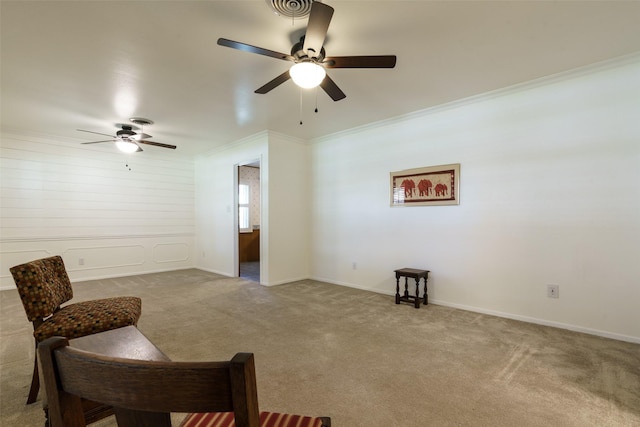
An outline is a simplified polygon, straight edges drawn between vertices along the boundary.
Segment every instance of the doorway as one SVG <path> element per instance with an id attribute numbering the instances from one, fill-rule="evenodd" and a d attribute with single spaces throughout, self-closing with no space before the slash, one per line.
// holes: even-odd
<path id="1" fill-rule="evenodd" d="M 238 215 L 238 277 L 260 283 L 260 219 L 261 215 L 260 208 L 260 160 L 240 165 L 237 171 L 238 180 L 237 197 L 238 203 L 237 207 Z"/>

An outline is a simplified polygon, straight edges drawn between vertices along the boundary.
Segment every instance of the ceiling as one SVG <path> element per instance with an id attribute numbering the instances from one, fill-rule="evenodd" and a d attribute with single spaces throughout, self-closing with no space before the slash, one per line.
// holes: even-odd
<path id="1" fill-rule="evenodd" d="M 327 72 L 348 97 L 335 103 L 322 91 L 309 90 L 302 92 L 290 81 L 261 96 L 253 91 L 289 68 L 288 62 L 218 46 L 216 40 L 222 37 L 286 53 L 305 31 L 306 19 L 296 21 L 273 14 L 265 0 L 203 1 L 1 1 L 1 118 L 3 131 L 42 135 L 75 144 L 94 139 L 79 128 L 113 135 L 116 123 L 127 123 L 130 117 L 147 117 L 156 123 L 143 131 L 155 141 L 179 146 L 175 154 L 196 155 L 268 129 L 308 140 L 608 59 L 640 52 L 640 2 L 599 1 L 360 1 L 324 0 L 335 9 L 325 46 L 328 56 L 397 54 L 395 69 L 331 69 Z M 96 149 L 116 149 L 100 143 Z M 164 149 L 144 146 L 145 151 Z"/>

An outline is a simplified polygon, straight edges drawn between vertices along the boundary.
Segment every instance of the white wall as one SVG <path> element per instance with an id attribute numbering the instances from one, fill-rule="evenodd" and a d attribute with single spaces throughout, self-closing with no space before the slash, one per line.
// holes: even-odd
<path id="1" fill-rule="evenodd" d="M 260 198 L 262 205 L 260 209 L 263 220 L 268 202 L 269 187 L 265 178 L 268 174 L 268 134 L 263 132 L 232 144 L 214 152 L 198 157 L 195 162 L 196 214 L 196 267 L 232 277 L 237 277 L 237 225 L 234 215 L 237 204 L 236 187 L 234 181 L 234 175 L 238 165 L 257 160 L 261 162 L 260 168 L 262 193 Z M 261 222 L 261 258 L 265 256 L 264 250 L 265 228 Z M 266 265 L 261 265 L 261 279 L 266 279 Z"/>
<path id="2" fill-rule="evenodd" d="M 197 258 L 197 267 L 229 276 L 237 276 L 237 224 L 233 221 L 237 202 L 233 178 L 236 165 L 260 159 L 261 205 L 261 283 L 265 285 L 281 284 L 309 277 L 308 266 L 309 233 L 308 224 L 308 181 L 309 149 L 302 141 L 272 132 L 265 131 L 198 158 L 196 164 Z"/>
<path id="3" fill-rule="evenodd" d="M 194 165 L 191 159 L 181 157 L 178 152 L 160 153 L 151 149 L 127 156 L 117 151 L 113 145 L 89 146 L 30 135 L 19 135 L 2 132 L 0 151 L 0 289 L 15 289 L 9 270 L 11 266 L 46 256 L 62 255 L 72 281 L 172 270 L 193 266 L 194 198 Z"/>
<path id="4" fill-rule="evenodd" d="M 431 302 L 640 342 L 640 112 L 640 61 L 636 58 L 511 89 L 325 138 L 312 145 L 312 218 L 311 275 L 316 279 L 395 295 L 394 269 L 405 267 L 429 269 Z M 461 205 L 390 208 L 389 204 L 389 171 L 451 163 L 461 163 Z M 559 300 L 546 297 L 547 283 L 560 285 Z"/>
<path id="5" fill-rule="evenodd" d="M 310 201 L 309 170 L 309 147 L 303 141 L 280 134 L 270 132 L 269 145 L 269 189 L 268 248 L 270 272 L 270 284 L 280 284 L 308 278 L 309 274 L 309 255 L 310 239 L 309 220 L 310 212 L 309 205 Z M 265 235 L 261 232 L 261 237 Z"/>

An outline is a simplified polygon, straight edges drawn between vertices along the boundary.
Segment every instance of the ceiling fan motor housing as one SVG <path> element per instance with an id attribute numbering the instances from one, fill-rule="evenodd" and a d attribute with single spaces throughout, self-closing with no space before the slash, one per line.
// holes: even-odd
<path id="1" fill-rule="evenodd" d="M 116 134 L 117 136 L 122 138 L 125 137 L 130 137 L 136 135 L 136 134 L 137 133 L 132 130 L 132 126 L 124 125 L 122 125 L 122 130 L 117 131 Z"/>
<path id="2" fill-rule="evenodd" d="M 321 50 L 319 54 L 314 58 L 310 58 L 304 50 L 303 48 L 304 44 L 304 35 L 300 40 L 300 41 L 293 45 L 291 52 L 291 56 L 295 57 L 295 62 L 299 62 L 312 61 L 318 63 L 322 63 L 325 57 L 325 51 L 324 46 Z"/>

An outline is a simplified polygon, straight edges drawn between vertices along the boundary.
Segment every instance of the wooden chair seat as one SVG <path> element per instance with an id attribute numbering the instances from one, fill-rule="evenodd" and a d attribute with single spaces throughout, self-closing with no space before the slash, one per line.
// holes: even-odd
<path id="1" fill-rule="evenodd" d="M 326 417 L 312 417 L 261 411 L 259 415 L 260 423 L 260 427 L 322 427 L 330 425 Z M 236 427 L 235 418 L 233 412 L 219 413 L 195 413 L 191 414 L 181 423 L 180 427 Z"/>
<path id="2" fill-rule="evenodd" d="M 62 307 L 34 329 L 34 338 L 39 342 L 53 336 L 63 336 L 71 339 L 136 324 L 140 316 L 141 310 L 141 299 L 137 297 L 114 297 L 112 298 L 93 300 L 71 304 Z"/>

